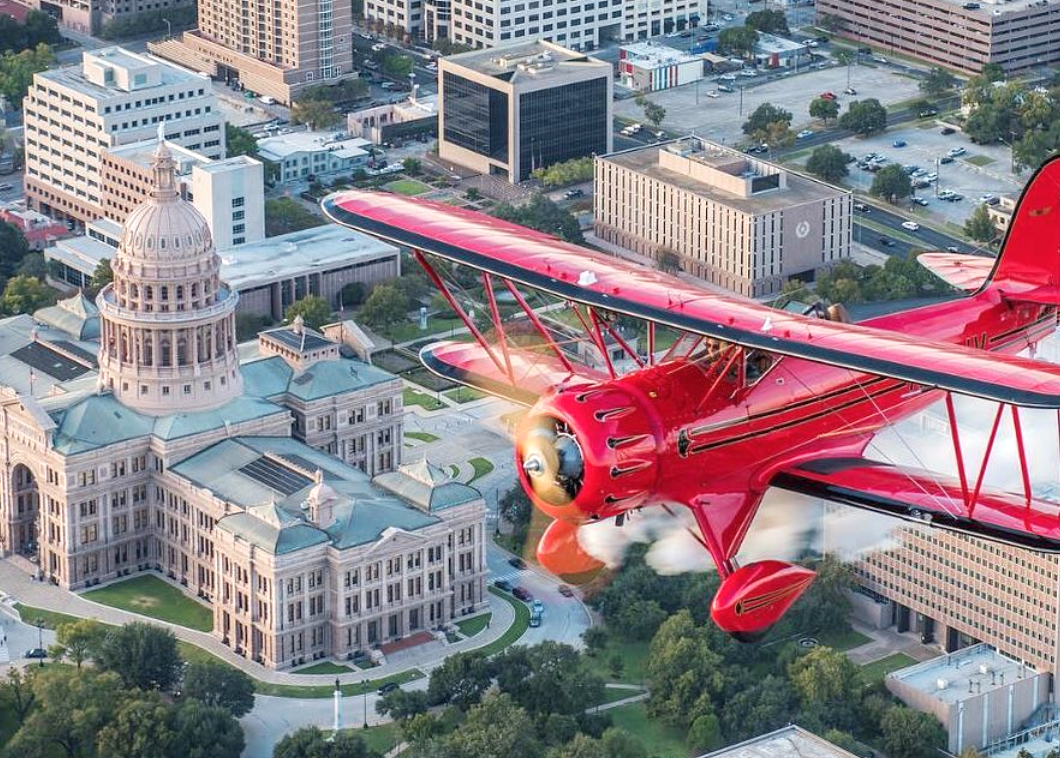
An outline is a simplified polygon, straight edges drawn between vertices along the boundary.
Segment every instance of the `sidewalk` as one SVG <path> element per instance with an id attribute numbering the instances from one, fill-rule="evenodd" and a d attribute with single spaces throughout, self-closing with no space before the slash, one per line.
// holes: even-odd
<path id="1" fill-rule="evenodd" d="M 425 671 L 438 665 L 449 655 L 479 648 L 499 638 L 515 623 L 515 612 L 510 603 L 488 593 L 489 608 L 493 615 L 489 627 L 472 637 L 445 646 L 440 650 L 435 645 L 423 646 L 430 649 L 417 656 L 415 648 L 403 652 L 399 660 L 364 671 L 355 671 L 345 674 L 304 675 L 268 669 L 236 654 L 210 634 L 89 601 L 80 596 L 46 583 L 36 582 L 6 559 L 0 559 L 0 592 L 7 595 L 5 602 L 9 605 L 14 602 L 69 615 L 96 619 L 106 624 L 119 625 L 135 621 L 142 621 L 171 630 L 178 638 L 201 648 L 243 671 L 258 681 L 273 684 L 311 686 L 334 683 L 336 678 L 343 684 L 355 684 L 368 680 L 373 681 L 416 668 Z"/>

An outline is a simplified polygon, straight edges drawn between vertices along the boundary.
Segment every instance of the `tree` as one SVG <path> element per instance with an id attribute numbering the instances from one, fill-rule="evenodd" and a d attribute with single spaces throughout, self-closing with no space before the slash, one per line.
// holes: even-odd
<path id="1" fill-rule="evenodd" d="M 827 741 L 854 755 L 863 756 L 865 752 L 863 746 L 850 733 L 834 729 L 829 729 L 821 736 Z"/>
<path id="2" fill-rule="evenodd" d="M 850 102 L 846 113 L 841 116 L 838 123 L 841 128 L 850 130 L 860 135 L 866 136 L 884 131 L 887 124 L 887 115 L 886 110 L 877 99 L 871 98 L 866 100 Z"/>
<path id="3" fill-rule="evenodd" d="M 910 195 L 912 190 L 910 178 L 903 170 L 901 165 L 895 164 L 889 164 L 876 173 L 870 189 L 870 195 L 894 202 Z"/>
<path id="4" fill-rule="evenodd" d="M 402 82 L 406 81 L 409 75 L 413 70 L 413 60 L 411 56 L 389 52 L 383 60 L 383 70 L 386 75 L 391 78 Z"/>
<path id="5" fill-rule="evenodd" d="M 400 289 L 390 284 L 380 284 L 373 288 L 371 293 L 365 301 L 359 312 L 359 318 L 368 326 L 379 329 L 385 329 L 408 319 L 409 299 Z"/>
<path id="6" fill-rule="evenodd" d="M 104 257 L 98 263 L 93 273 L 90 283 L 91 288 L 98 291 L 113 281 L 113 273 L 110 259 Z"/>
<path id="7" fill-rule="evenodd" d="M 724 661 L 707 641 L 707 629 L 696 624 L 687 610 L 682 610 L 664 621 L 652 640 L 647 668 L 647 680 L 651 694 L 648 704 L 649 713 L 675 726 L 687 728 L 698 716 L 715 713 L 715 697 L 720 699 L 724 685 L 723 669 Z"/>
<path id="8" fill-rule="evenodd" d="M 849 174 L 848 165 L 848 155 L 834 145 L 823 145 L 815 149 L 807 161 L 806 170 L 827 182 L 837 182 Z"/>
<path id="9" fill-rule="evenodd" d="M 100 755 L 109 758 L 158 758 L 169 755 L 174 746 L 173 717 L 172 709 L 164 703 L 157 692 L 139 694 L 127 699 L 120 704 L 110 721 L 100 730 L 96 741 Z"/>
<path id="10" fill-rule="evenodd" d="M 558 187 L 592 180 L 594 175 L 594 160 L 592 156 L 588 156 L 581 158 L 576 158 L 552 164 L 546 167 L 538 168 L 532 172 L 532 176 L 540 181 L 547 187 Z"/>
<path id="11" fill-rule="evenodd" d="M 16 275 L 33 277 L 42 281 L 48 274 L 48 265 L 42 253 L 36 252 L 30 252 L 23 258 L 16 271 Z"/>
<path id="12" fill-rule="evenodd" d="M 249 131 L 240 127 L 230 123 L 225 123 L 226 141 L 226 152 L 228 157 L 243 156 L 255 156 L 257 152 L 257 141 Z"/>
<path id="13" fill-rule="evenodd" d="M 343 306 L 354 307 L 361 305 L 366 299 L 368 292 L 367 286 L 362 282 L 351 282 L 343 287 L 340 291 L 339 296 L 339 301 Z"/>
<path id="14" fill-rule="evenodd" d="M 742 127 L 743 134 L 754 135 L 769 131 L 774 124 L 782 124 L 785 130 L 789 128 L 792 120 L 792 114 L 770 103 L 762 103 L 750 116 Z"/>
<path id="15" fill-rule="evenodd" d="M 291 304 L 286 310 L 285 317 L 292 324 L 296 316 L 301 316 L 305 327 L 314 330 L 318 330 L 325 324 L 329 323 L 332 319 L 332 308 L 323 297 L 316 295 L 309 295 Z"/>
<path id="16" fill-rule="evenodd" d="M 813 566 L 818 575 L 809 589 L 792 610 L 792 618 L 800 629 L 812 632 L 827 630 L 838 632 L 849 630 L 848 618 L 852 609 L 849 594 L 854 585 L 854 576 L 849 564 L 840 560 L 833 554 L 827 554 Z M 900 290 L 893 293 L 866 294 L 867 300 L 904 299 L 915 295 L 913 282 L 904 275 L 911 268 L 921 268 L 930 276 L 928 270 L 897 256 L 890 256 L 886 268 L 878 272 L 884 274 L 891 280 L 901 279 L 905 285 L 891 281 L 891 286 Z M 871 278 L 868 287 L 872 287 Z"/>
<path id="17" fill-rule="evenodd" d="M 290 115 L 292 123 L 299 124 L 306 123 L 311 131 L 328 129 L 341 121 L 343 117 L 334 111 L 333 107 L 330 102 L 319 100 L 307 100 L 301 97 L 291 109 Z"/>
<path id="18" fill-rule="evenodd" d="M 388 693 L 379 699 L 376 704 L 377 713 L 389 716 L 395 720 L 402 721 L 407 720 L 417 715 L 426 713 L 429 705 L 427 692 L 421 691 L 409 691 L 398 688 Z"/>
<path id="19" fill-rule="evenodd" d="M 174 722 L 174 745 L 179 746 L 179 752 L 171 758 L 228 758 L 241 754 L 245 746 L 244 734 L 238 721 L 225 709 L 207 705 L 193 699 L 187 699 L 178 710 Z"/>
<path id="20" fill-rule="evenodd" d="M 787 19 L 784 10 L 763 10 L 749 13 L 744 22 L 745 26 L 760 32 L 776 34 L 783 36 L 790 34 Z"/>
<path id="21" fill-rule="evenodd" d="M 24 721 L 34 703 L 36 698 L 33 687 L 33 669 L 24 670 L 12 666 L 8 671 L 5 679 L 0 684 L 0 700 L 13 710 L 20 724 Z"/>
<path id="22" fill-rule="evenodd" d="M 81 668 L 83 662 L 94 657 L 106 634 L 106 627 L 93 619 L 82 619 L 61 624 L 57 627 L 56 634 L 57 641 L 62 647 L 65 655 L 76 664 L 77 668 Z"/>
<path id="23" fill-rule="evenodd" d="M 864 682 L 859 668 L 843 654 L 826 647 L 817 647 L 799 658 L 789 667 L 788 677 L 801 706 L 803 717 L 807 722 L 827 727 L 850 730 L 858 726 L 860 705 L 864 689 Z"/>
<path id="24" fill-rule="evenodd" d="M 360 736 L 347 732 L 341 732 L 337 735 L 330 735 L 315 727 L 304 727 L 282 738 L 276 745 L 273 752 L 273 758 L 367 758 L 369 751 Z"/>
<path id="25" fill-rule="evenodd" d="M 956 78 L 946 69 L 939 67 L 933 67 L 919 82 L 919 90 L 932 97 L 937 97 L 947 93 L 953 89 L 957 82 Z"/>
<path id="26" fill-rule="evenodd" d="M 992 242 L 998 234 L 998 230 L 990 216 L 987 204 L 980 204 L 973 211 L 965 223 L 964 228 L 969 237 L 979 242 Z"/>
<path id="27" fill-rule="evenodd" d="M 270 317 L 246 312 L 240 313 L 236 313 L 236 328 L 237 340 L 241 342 L 256 338 L 260 331 L 274 323 Z"/>
<path id="28" fill-rule="evenodd" d="M 25 257 L 29 252 L 28 244 L 21 230 L 17 227 L 5 221 L 0 221 L 0 284 L 4 283 L 10 277 L 14 275 Z"/>
<path id="29" fill-rule="evenodd" d="M 646 119 L 655 127 L 657 128 L 665 118 L 666 112 L 665 108 L 652 101 L 645 99 L 642 104 L 642 108 Z"/>
<path id="30" fill-rule="evenodd" d="M 790 686 L 784 678 L 770 675 L 731 695 L 724 704 L 722 714 L 725 735 L 731 740 L 742 740 L 780 728 L 794 719 L 795 711 L 794 696 Z"/>
<path id="31" fill-rule="evenodd" d="M 837 101 L 833 99 L 819 98 L 812 100 L 809 106 L 809 114 L 814 118 L 819 119 L 827 124 L 831 120 L 837 118 L 839 111 L 839 105 Z"/>
<path id="32" fill-rule="evenodd" d="M 555 203 L 542 194 L 536 194 L 527 205 L 515 206 L 505 203 L 499 204 L 493 208 L 492 214 L 496 217 L 556 236 L 566 241 L 581 244 L 584 240 L 577 219 L 568 211 Z"/>
<path id="33" fill-rule="evenodd" d="M 833 33 L 838 33 L 844 30 L 846 25 L 845 19 L 834 14 L 825 13 L 820 16 L 818 24 L 822 28 Z"/>
<path id="34" fill-rule="evenodd" d="M 409 156 L 404 159 L 402 163 L 404 172 L 413 175 L 420 173 L 421 167 L 421 161 L 415 157 Z"/>
<path id="35" fill-rule="evenodd" d="M 473 652 L 456 654 L 445 659 L 442 665 L 434 669 L 431 673 L 427 693 L 431 705 L 452 704 L 461 710 L 466 711 L 479 701 L 492 682 L 490 666 L 480 654 Z"/>
<path id="36" fill-rule="evenodd" d="M 547 641 L 532 647 L 513 647 L 493 659 L 492 666 L 498 689 L 511 695 L 514 702 L 536 719 L 550 714 L 575 715 L 582 714 L 587 703 L 599 702 L 603 695 L 603 680 L 586 670 L 577 651 L 569 645 Z"/>
<path id="37" fill-rule="evenodd" d="M 725 744 L 717 717 L 713 713 L 697 717 L 693 722 L 687 736 L 687 745 L 692 754 L 703 754 L 716 750 Z"/>
<path id="38" fill-rule="evenodd" d="M 169 630 L 142 622 L 132 622 L 123 626 L 109 628 L 94 658 L 101 669 L 116 673 L 127 687 L 137 687 L 143 690 L 157 689 L 167 691 L 179 680 L 179 675 L 183 662 L 178 652 L 175 635 Z"/>
<path id="39" fill-rule="evenodd" d="M 757 40 L 757 33 L 752 29 L 746 26 L 727 27 L 720 31 L 717 40 L 719 51 L 729 55 L 744 57 L 752 51 Z"/>
<path id="40" fill-rule="evenodd" d="M 681 270 L 681 259 L 678 253 L 669 248 L 663 247 L 656 250 L 656 260 L 658 268 L 662 271 L 669 273 L 677 272 Z"/>
<path id="41" fill-rule="evenodd" d="M 612 727 L 605 730 L 600 739 L 605 755 L 609 758 L 648 758 L 648 753 L 643 744 L 633 735 L 621 728 Z"/>
<path id="42" fill-rule="evenodd" d="M 55 66 L 55 57 L 51 49 L 47 44 L 39 43 L 35 47 L 15 53 L 9 52 L 0 57 L 0 93 L 11 103 L 21 103 L 26 94 L 35 74 Z"/>
<path id="43" fill-rule="evenodd" d="M 288 197 L 265 200 L 264 210 L 266 222 L 266 236 L 274 236 L 319 226 L 326 223 L 322 217 L 306 209 L 295 200 Z"/>
<path id="44" fill-rule="evenodd" d="M 507 693 L 491 693 L 483 697 L 481 702 L 470 709 L 466 721 L 447 738 L 447 743 L 456 756 L 463 758 L 538 758 L 541 753 L 541 747 L 532 720 L 525 710 L 516 705 Z"/>
<path id="45" fill-rule="evenodd" d="M 930 714 L 918 712 L 903 706 L 892 706 L 884 715 L 880 723 L 881 742 L 880 746 L 889 758 L 930 758 L 946 745 L 946 734 L 939 722 Z"/>
<path id="46" fill-rule="evenodd" d="M 8 315 L 31 314 L 38 309 L 48 304 L 52 299 L 52 290 L 35 277 L 20 275 L 8 280 L 0 298 L 0 311 Z"/>
<path id="47" fill-rule="evenodd" d="M 223 708 L 237 718 L 241 717 L 252 710 L 254 705 L 254 682 L 247 674 L 228 665 L 217 662 L 189 663 L 185 670 L 182 685 L 182 693 L 184 697 L 194 698 L 207 705 Z"/>
<path id="48" fill-rule="evenodd" d="M 995 63 L 984 64 L 980 72 L 980 76 L 987 81 L 992 82 L 1003 81 L 1006 77 L 1004 69 L 1001 64 Z"/>

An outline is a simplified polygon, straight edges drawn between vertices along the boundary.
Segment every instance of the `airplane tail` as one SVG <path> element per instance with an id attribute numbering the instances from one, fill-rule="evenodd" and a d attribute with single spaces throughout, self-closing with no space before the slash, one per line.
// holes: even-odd
<path id="1" fill-rule="evenodd" d="M 1054 305 L 1060 305 L 1060 156 L 1051 159 L 1042 165 L 1027 184 L 1013 211 L 1012 218 L 993 269 L 983 287 L 998 289 L 1011 299 Z"/>

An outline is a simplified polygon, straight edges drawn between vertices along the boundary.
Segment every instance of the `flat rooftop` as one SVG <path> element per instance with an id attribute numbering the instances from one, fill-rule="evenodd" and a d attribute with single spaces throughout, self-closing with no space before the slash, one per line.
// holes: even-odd
<path id="1" fill-rule="evenodd" d="M 222 160 L 208 160 L 203 163 L 198 164 L 199 170 L 208 173 L 223 173 L 238 168 L 243 168 L 255 165 L 261 165 L 259 161 L 245 155 L 227 158 Z"/>
<path id="2" fill-rule="evenodd" d="M 659 66 L 663 65 L 696 61 L 702 61 L 701 57 L 697 55 L 692 55 L 680 50 L 663 45 L 646 42 L 637 42 L 622 45 L 621 49 L 627 52 L 631 57 L 631 62 L 640 64 L 649 63 Z"/>
<path id="3" fill-rule="evenodd" d="M 760 164 L 766 164 L 787 175 L 787 189 L 758 194 L 748 198 L 739 196 L 684 174 L 661 167 L 659 163 L 659 152 L 680 143 L 680 139 L 671 142 L 634 148 L 598 158 L 631 169 L 643 175 L 695 193 L 702 197 L 747 213 L 760 213 L 774 211 L 801 204 L 846 195 L 847 191 L 806 176 L 792 172 L 786 168 L 707 140 L 698 140 L 707 148 L 697 156 L 708 165 L 718 166 L 732 162 L 738 159 Z"/>
<path id="4" fill-rule="evenodd" d="M 985 643 L 981 643 L 892 673 L 891 678 L 930 696 L 947 705 L 952 705 L 971 697 L 1002 688 L 1007 684 L 1039 675 L 1033 668 L 1000 653 Z M 944 681 L 945 687 L 939 687 Z"/>
<path id="5" fill-rule="evenodd" d="M 699 758 L 853 758 L 852 754 L 796 725 L 790 725 L 770 733 L 722 749 Z"/>
<path id="6" fill-rule="evenodd" d="M 158 140 L 156 136 L 150 139 L 119 146 L 105 148 L 106 152 L 114 156 L 122 158 L 143 167 L 150 167 L 154 154 L 158 148 Z M 210 158 L 190 150 L 167 140 L 166 145 L 177 164 L 177 173 L 182 176 L 190 173 L 193 166 L 210 162 Z"/>
<path id="7" fill-rule="evenodd" d="M 538 40 L 461 53 L 441 59 L 443 67 L 450 63 L 490 76 L 514 83 L 520 78 L 527 77 L 539 80 L 544 76 L 565 77 L 571 72 L 584 67 L 599 68 L 606 66 L 610 74 L 611 64 L 578 52 L 542 40 Z"/>
<path id="8" fill-rule="evenodd" d="M 338 139 L 333 132 L 294 132 L 288 134 L 269 137 L 258 140 L 259 153 L 266 158 L 274 160 L 281 160 L 294 154 L 306 152 L 311 153 L 323 151 L 331 152 L 342 158 L 354 158 L 368 155 L 366 148 L 371 145 L 371 141 L 363 138 L 354 138 Z"/>
<path id="9" fill-rule="evenodd" d="M 208 95 L 213 96 L 212 86 L 208 77 L 188 71 L 157 59 L 140 56 L 117 47 L 112 47 L 90 52 L 98 57 L 100 53 L 107 52 L 107 61 L 135 68 L 148 64 L 160 67 L 161 81 L 158 88 L 172 85 L 197 83 L 206 86 Z M 104 99 L 110 97 L 126 97 L 145 94 L 157 88 L 148 87 L 130 92 L 116 86 L 112 87 L 101 86 L 87 79 L 84 75 L 80 63 L 75 65 L 47 70 L 34 75 L 44 80 L 70 89 L 92 98 Z"/>

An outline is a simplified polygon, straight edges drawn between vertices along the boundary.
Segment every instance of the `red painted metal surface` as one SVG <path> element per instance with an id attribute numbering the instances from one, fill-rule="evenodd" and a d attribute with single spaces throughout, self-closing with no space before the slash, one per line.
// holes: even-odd
<path id="1" fill-rule="evenodd" d="M 546 530 L 537 547 L 536 556 L 539 563 L 548 571 L 558 576 L 577 575 L 587 573 L 601 568 L 604 564 L 583 550 L 577 540 L 578 525 L 556 519 Z"/>
<path id="2" fill-rule="evenodd" d="M 714 598 L 711 608 L 712 617 L 719 626 L 727 631 L 750 641 L 763 630 L 768 630 L 813 582 L 816 573 L 803 567 L 773 560 L 768 560 L 750 564 L 739 569 L 724 579 Z"/>

